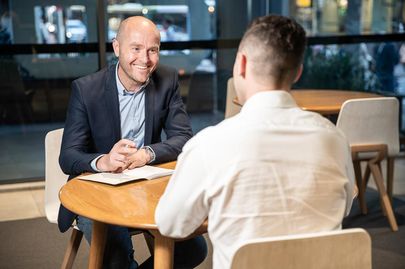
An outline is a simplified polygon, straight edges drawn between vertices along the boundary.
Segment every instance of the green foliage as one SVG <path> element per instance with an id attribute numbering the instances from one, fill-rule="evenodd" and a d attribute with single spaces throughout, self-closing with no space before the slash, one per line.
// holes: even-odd
<path id="1" fill-rule="evenodd" d="M 369 63 L 361 64 L 362 59 L 355 56 L 357 54 L 333 47 L 321 47 L 310 47 L 307 51 L 304 61 L 304 70 L 301 78 L 294 86 L 294 88 L 328 89 L 338 89 L 358 91 L 367 91 L 372 89 L 375 79 L 375 75 L 370 70 Z"/>

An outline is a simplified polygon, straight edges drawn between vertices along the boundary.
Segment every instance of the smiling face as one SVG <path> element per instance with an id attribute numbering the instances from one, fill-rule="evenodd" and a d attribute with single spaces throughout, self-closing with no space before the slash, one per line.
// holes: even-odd
<path id="1" fill-rule="evenodd" d="M 118 76 L 121 82 L 128 91 L 135 91 L 139 90 L 140 86 L 145 83 L 156 68 L 159 61 L 159 57 L 160 35 L 158 30 L 154 24 L 149 20 L 143 17 L 131 17 L 122 22 L 117 37 L 113 42 L 113 47 L 115 55 L 119 58 Z"/>

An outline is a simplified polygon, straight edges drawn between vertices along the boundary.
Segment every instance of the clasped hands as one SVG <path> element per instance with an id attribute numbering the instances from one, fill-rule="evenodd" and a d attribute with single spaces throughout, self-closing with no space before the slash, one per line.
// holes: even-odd
<path id="1" fill-rule="evenodd" d="M 136 144 L 132 141 L 127 139 L 122 139 L 116 143 L 108 154 L 103 155 L 99 160 L 98 158 L 96 165 L 98 170 L 105 172 L 114 172 L 119 173 L 126 169 L 131 169 L 143 166 L 150 161 L 150 157 L 146 150 L 142 148 L 137 148 Z"/>

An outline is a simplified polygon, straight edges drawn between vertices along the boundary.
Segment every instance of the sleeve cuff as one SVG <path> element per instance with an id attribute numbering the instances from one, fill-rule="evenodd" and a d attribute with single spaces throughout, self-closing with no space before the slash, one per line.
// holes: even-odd
<path id="1" fill-rule="evenodd" d="M 156 155 L 153 149 L 149 146 L 144 146 L 143 148 L 149 153 L 151 158 L 149 162 L 147 163 L 149 164 L 153 162 L 154 160 L 155 162 L 156 156 Z"/>
<path id="2" fill-rule="evenodd" d="M 106 154 L 103 154 L 99 156 L 92 160 L 90 164 L 92 169 L 97 172 L 103 172 L 97 168 L 96 164 L 98 160 L 99 159 Z"/>

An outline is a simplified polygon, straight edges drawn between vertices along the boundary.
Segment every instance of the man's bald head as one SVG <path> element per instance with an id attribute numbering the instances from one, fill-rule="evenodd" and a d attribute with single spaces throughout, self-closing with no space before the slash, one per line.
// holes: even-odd
<path id="1" fill-rule="evenodd" d="M 117 33 L 116 38 L 119 42 L 123 40 L 130 30 L 131 31 L 137 31 L 144 32 L 146 31 L 156 35 L 159 39 L 160 41 L 160 33 L 155 24 L 150 20 L 145 17 L 141 16 L 134 16 L 126 19 L 122 21 L 120 25 Z"/>

